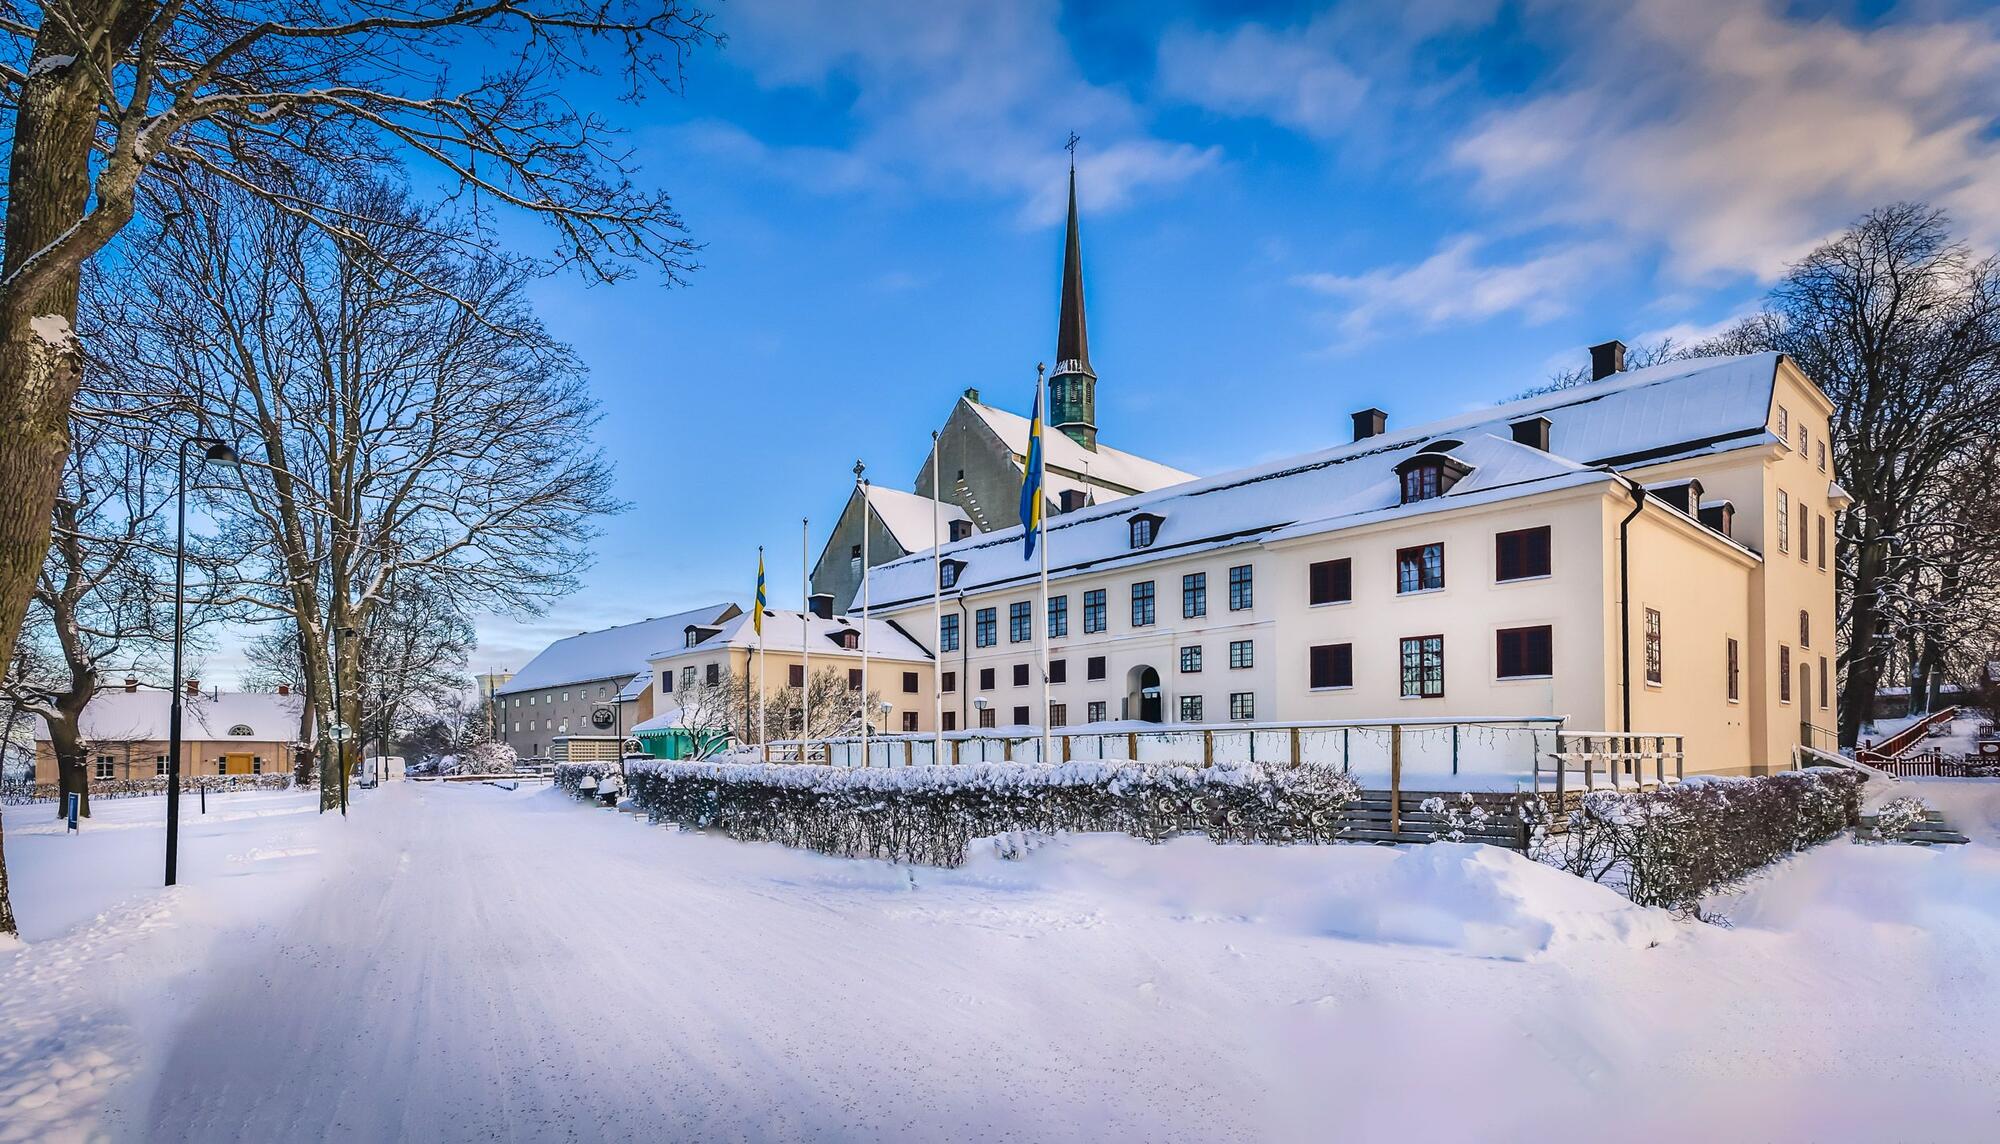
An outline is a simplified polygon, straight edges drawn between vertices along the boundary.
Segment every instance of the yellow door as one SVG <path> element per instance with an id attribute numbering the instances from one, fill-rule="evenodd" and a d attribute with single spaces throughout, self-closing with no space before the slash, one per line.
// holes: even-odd
<path id="1" fill-rule="evenodd" d="M 234 753 L 227 756 L 227 775 L 249 775 L 252 770 L 252 755 L 247 753 L 238 754 Z"/>

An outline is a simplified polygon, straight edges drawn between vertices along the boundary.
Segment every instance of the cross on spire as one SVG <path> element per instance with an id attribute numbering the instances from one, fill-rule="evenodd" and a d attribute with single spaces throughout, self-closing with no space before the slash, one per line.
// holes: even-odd
<path id="1" fill-rule="evenodd" d="M 1069 154 L 1070 169 L 1073 175 L 1075 167 L 1075 157 L 1076 149 L 1080 141 L 1080 137 L 1072 131 L 1068 135 L 1064 146 Z"/>

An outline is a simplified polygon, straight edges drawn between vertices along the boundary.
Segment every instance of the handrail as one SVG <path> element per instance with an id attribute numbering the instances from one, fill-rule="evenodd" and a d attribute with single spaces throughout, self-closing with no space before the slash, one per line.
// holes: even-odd
<path id="1" fill-rule="evenodd" d="M 1801 744 L 1794 747 L 1794 760 L 1800 770 L 1805 765 L 1799 760 L 1808 756 L 1820 759 L 1830 764 L 1858 771 L 1874 777 L 1878 777 L 1892 783 L 1901 781 L 1895 775 L 1887 771 L 1836 753 L 1832 753 Z"/>
<path id="2" fill-rule="evenodd" d="M 1859 748 L 1856 755 L 1866 754 L 1881 759 L 1893 759 L 1930 737 L 1934 727 L 1953 721 L 1961 711 L 1961 707 L 1953 706 L 1924 716 L 1909 726 L 1885 739 L 1878 745 Z"/>

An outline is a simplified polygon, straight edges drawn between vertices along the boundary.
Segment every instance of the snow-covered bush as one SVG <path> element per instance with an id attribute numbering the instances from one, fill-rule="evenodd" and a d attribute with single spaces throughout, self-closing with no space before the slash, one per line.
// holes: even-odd
<path id="1" fill-rule="evenodd" d="M 512 773 L 518 769 L 518 756 L 510 745 L 493 741 L 478 741 L 468 745 L 458 752 L 437 757 L 428 770 L 432 773 L 443 775 L 462 774 L 483 775 Z"/>
<path id="2" fill-rule="evenodd" d="M 1844 771 L 1814 770 L 1753 778 L 1701 778 L 1646 792 L 1597 791 L 1586 794 L 1568 817 L 1568 834 L 1541 857 L 1576 875 L 1616 887 L 1637 903 L 1696 913 L 1703 896 L 1732 887 L 1771 862 L 1834 837 L 1857 820 L 1859 777 Z"/>
<path id="3" fill-rule="evenodd" d="M 1871 838 L 1878 841 L 1886 841 L 1923 822 L 1931 809 L 1922 798 L 1915 796 L 1901 796 L 1885 802 L 1877 812 Z"/>
<path id="4" fill-rule="evenodd" d="M 554 782 L 556 787 L 578 798 L 596 797 L 598 783 L 605 775 L 615 773 L 619 770 L 620 764 L 612 761 L 561 762 L 554 767 Z M 587 777 L 593 780 L 586 791 L 583 786 L 583 780 Z"/>
<path id="5" fill-rule="evenodd" d="M 1492 818 L 1491 813 L 1477 802 L 1471 793 L 1462 791 L 1456 799 L 1447 799 L 1441 796 L 1433 796 L 1425 799 L 1420 805 L 1421 811 L 1438 817 L 1431 836 L 1434 841 L 1464 842 L 1470 833 L 1486 826 Z"/>
<path id="6" fill-rule="evenodd" d="M 1061 765 L 991 764 L 875 769 L 789 764 L 654 761 L 627 764 L 631 800 L 649 815 L 690 828 L 717 829 L 736 839 L 770 841 L 832 854 L 949 866 L 963 862 L 971 839 L 1017 832 L 1122 832 L 1153 840 L 1196 831 L 1221 841 L 1276 843 L 1331 841 L 1344 830 L 1341 811 L 1360 794 L 1358 785 L 1340 772 L 1318 767 L 1212 767 L 1075 763 Z"/>
<path id="7" fill-rule="evenodd" d="M 284 790 L 292 787 L 293 779 L 290 773 L 267 773 L 255 775 L 205 775 L 183 774 L 180 787 L 185 794 L 193 794 L 204 788 L 212 793 L 251 790 Z M 166 793 L 168 780 L 164 777 L 131 779 L 91 780 L 89 793 L 92 799 L 152 796 Z M 60 795 L 56 783 L 39 783 L 23 786 L 10 786 L 2 800 L 9 805 L 56 800 Z"/>

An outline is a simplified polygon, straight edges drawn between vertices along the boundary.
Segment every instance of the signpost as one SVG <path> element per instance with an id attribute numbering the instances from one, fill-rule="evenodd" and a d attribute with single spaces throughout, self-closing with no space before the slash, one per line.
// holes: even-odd
<path id="1" fill-rule="evenodd" d="M 66 794 L 66 811 L 67 833 L 80 833 L 80 792 L 71 791 Z"/>

